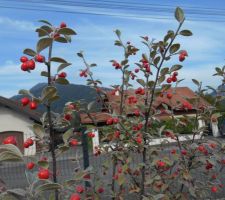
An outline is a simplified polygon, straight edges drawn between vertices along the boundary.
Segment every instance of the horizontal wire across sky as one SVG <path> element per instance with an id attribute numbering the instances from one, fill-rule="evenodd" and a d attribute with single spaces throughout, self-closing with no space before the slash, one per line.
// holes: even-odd
<path id="1" fill-rule="evenodd" d="M 11 0 L 10 2 L 6 0 L 0 0 L 0 9 L 11 9 L 26 10 L 48 12 L 55 12 L 73 14 L 80 14 L 101 15 L 115 17 L 137 18 L 150 19 L 172 19 L 171 14 L 174 10 L 174 6 L 169 5 L 155 4 L 145 3 L 141 3 L 130 1 L 129 2 L 125 1 L 121 2 L 114 0 L 100 0 L 102 1 L 90 0 L 83 1 L 77 0 L 73 1 L 65 0 L 60 0 L 56 1 L 50 0 L 31 0 L 27 1 L 23 0 Z M 198 21 L 221 22 L 225 22 L 225 9 L 216 8 L 198 7 L 186 6 L 182 6 L 188 16 L 188 21 Z M 45 8 L 42 6 L 45 5 Z"/>

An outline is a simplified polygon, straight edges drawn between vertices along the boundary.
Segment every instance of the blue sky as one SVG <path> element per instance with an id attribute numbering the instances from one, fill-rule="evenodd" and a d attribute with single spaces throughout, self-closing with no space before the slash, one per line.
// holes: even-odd
<path id="1" fill-rule="evenodd" d="M 146 50 L 140 41 L 140 36 L 148 35 L 150 38 L 161 39 L 168 29 L 175 29 L 177 24 L 172 10 L 179 6 L 187 10 L 193 7 L 204 7 L 213 9 L 215 10 L 206 10 L 210 15 L 203 22 L 196 19 L 203 16 L 199 15 L 195 17 L 187 12 L 186 15 L 187 20 L 183 28 L 192 30 L 194 36 L 178 38 L 177 42 L 181 42 L 182 48 L 187 50 L 189 54 L 188 59 L 184 61 L 183 68 L 180 72 L 179 78 L 186 78 L 181 85 L 195 88 L 190 79 L 194 78 L 202 82 L 206 85 L 217 86 L 221 81 L 217 78 L 212 76 L 215 67 L 224 65 L 225 39 L 225 18 L 220 18 L 215 14 L 225 9 L 225 1 L 171 1 L 162 1 L 157 1 L 157 4 L 164 5 L 168 5 L 168 13 L 162 14 L 155 13 L 151 10 L 143 12 L 139 10 L 135 11 L 123 7 L 115 9 L 85 8 L 81 6 L 76 7 L 57 5 L 57 1 L 52 5 L 31 4 L 7 3 L 10 1 L 0 1 L 0 22 L 1 27 L 0 34 L 0 40 L 1 44 L 0 49 L 0 96 L 10 97 L 18 93 L 18 89 L 29 89 L 37 83 L 46 81 L 39 73 L 45 68 L 40 64 L 32 74 L 21 72 L 19 59 L 22 54 L 24 48 L 34 48 L 37 40 L 37 36 L 35 29 L 39 26 L 38 19 L 45 19 L 51 22 L 57 26 L 63 21 L 76 30 L 78 35 L 74 37 L 72 44 L 60 45 L 56 45 L 54 49 L 53 55 L 63 57 L 69 62 L 74 64 L 66 70 L 68 74 L 70 82 L 76 84 L 86 84 L 85 79 L 79 77 L 79 69 L 82 69 L 83 65 L 76 53 L 83 49 L 88 61 L 99 65 L 94 70 L 95 77 L 101 79 L 104 87 L 120 82 L 120 74 L 113 69 L 109 60 L 122 58 L 122 49 L 114 46 L 115 35 L 113 31 L 118 28 L 122 31 L 122 38 L 126 41 L 130 41 L 144 52 L 148 51 Z M 71 12 L 77 11 L 84 14 L 45 12 L 31 10 L 9 9 L 3 9 L 1 6 L 6 6 L 31 7 L 35 9 L 54 9 L 62 11 Z M 85 12 L 106 13 L 120 16 L 91 15 Z M 135 68 L 134 62 L 140 59 L 141 52 L 131 60 L 131 66 Z M 138 0 L 139 4 L 144 5 L 149 3 L 156 4 L 155 1 L 146 1 Z M 177 63 L 176 58 L 164 66 L 170 66 Z M 137 1 L 119 1 L 126 3 L 137 3 Z M 220 9 L 218 12 L 214 9 Z M 99 3 L 102 1 L 94 1 Z M 160 19 L 165 17 L 168 19 Z M 85 0 L 81 2 L 88 2 Z M 214 22 L 220 20 L 221 22 Z"/>

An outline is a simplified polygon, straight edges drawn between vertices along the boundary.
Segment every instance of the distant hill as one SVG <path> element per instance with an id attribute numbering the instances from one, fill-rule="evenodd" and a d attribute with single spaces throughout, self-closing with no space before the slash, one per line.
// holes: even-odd
<path id="1" fill-rule="evenodd" d="M 97 95 L 95 89 L 91 88 L 90 86 L 82 85 L 78 85 L 72 84 L 64 85 L 56 84 L 57 89 L 59 94 L 61 98 L 52 104 L 52 108 L 54 112 L 56 112 L 61 113 L 65 104 L 66 103 L 70 101 L 84 100 L 86 103 L 96 100 Z M 42 89 L 48 85 L 45 83 L 38 83 L 37 85 L 33 86 L 29 91 L 37 97 L 41 96 Z M 11 98 L 11 99 L 20 101 L 19 100 L 24 96 L 22 95 L 16 95 L 12 97 Z M 39 106 L 38 108 L 40 112 L 43 112 L 44 111 L 44 107 L 43 106 Z M 100 109 L 100 104 L 96 109 L 96 111 Z M 104 88 L 102 89 L 109 90 L 108 88 Z"/>

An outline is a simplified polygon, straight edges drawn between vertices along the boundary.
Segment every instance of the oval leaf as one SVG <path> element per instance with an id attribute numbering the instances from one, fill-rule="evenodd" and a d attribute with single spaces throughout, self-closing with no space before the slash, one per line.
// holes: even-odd
<path id="1" fill-rule="evenodd" d="M 63 78 L 57 78 L 55 82 L 59 84 L 61 84 L 65 85 L 69 84 L 69 81 L 67 79 Z"/>
<path id="2" fill-rule="evenodd" d="M 175 17 L 178 22 L 182 22 L 184 19 L 184 15 L 183 10 L 179 7 L 177 7 L 175 11 Z"/>
<path id="3" fill-rule="evenodd" d="M 170 48 L 169 50 L 171 54 L 172 54 L 178 51 L 180 47 L 180 45 L 178 42 L 177 44 L 173 44 Z"/>
<path id="4" fill-rule="evenodd" d="M 58 67 L 57 72 L 58 72 L 71 65 L 71 63 L 63 63 Z"/>
<path id="5" fill-rule="evenodd" d="M 76 32 L 73 30 L 69 28 L 65 27 L 66 28 L 61 28 L 58 32 L 58 34 L 69 35 L 76 35 Z"/>
<path id="6" fill-rule="evenodd" d="M 45 49 L 51 45 L 53 41 L 52 38 L 43 38 L 39 40 L 37 44 L 36 50 L 38 51 L 36 52 L 40 52 Z"/>
<path id="7" fill-rule="evenodd" d="M 25 54 L 33 57 L 37 54 L 34 50 L 28 48 L 24 50 L 23 53 Z"/>
<path id="8" fill-rule="evenodd" d="M 185 36 L 192 36 L 193 35 L 191 31 L 189 30 L 182 30 L 182 32 L 181 30 L 179 34 Z"/>
<path id="9" fill-rule="evenodd" d="M 50 61 L 62 63 L 67 63 L 67 61 L 62 58 L 56 57 L 52 57 L 50 60 Z"/>

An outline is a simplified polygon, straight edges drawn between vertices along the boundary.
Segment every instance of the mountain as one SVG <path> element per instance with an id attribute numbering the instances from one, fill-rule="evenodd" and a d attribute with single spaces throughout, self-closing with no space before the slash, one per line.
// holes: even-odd
<path id="1" fill-rule="evenodd" d="M 58 93 L 61 98 L 53 103 L 52 106 L 52 110 L 55 112 L 61 113 L 63 110 L 64 104 L 70 101 L 72 101 L 83 100 L 88 103 L 96 100 L 97 94 L 95 90 L 89 86 L 83 85 L 70 84 L 66 85 L 55 84 L 58 91 Z M 33 86 L 30 90 L 31 93 L 35 95 L 34 96 L 38 97 L 41 96 L 42 89 L 48 85 L 45 83 L 38 83 L 37 85 Z M 12 97 L 11 98 L 11 99 L 19 101 L 23 96 L 24 95 L 16 95 Z M 37 108 L 39 112 L 43 112 L 45 108 L 43 108 L 45 107 L 41 105 Z M 100 105 L 98 105 L 95 111 L 97 111 L 100 109 Z M 106 90 L 110 90 L 107 88 L 102 88 L 102 89 Z"/>

